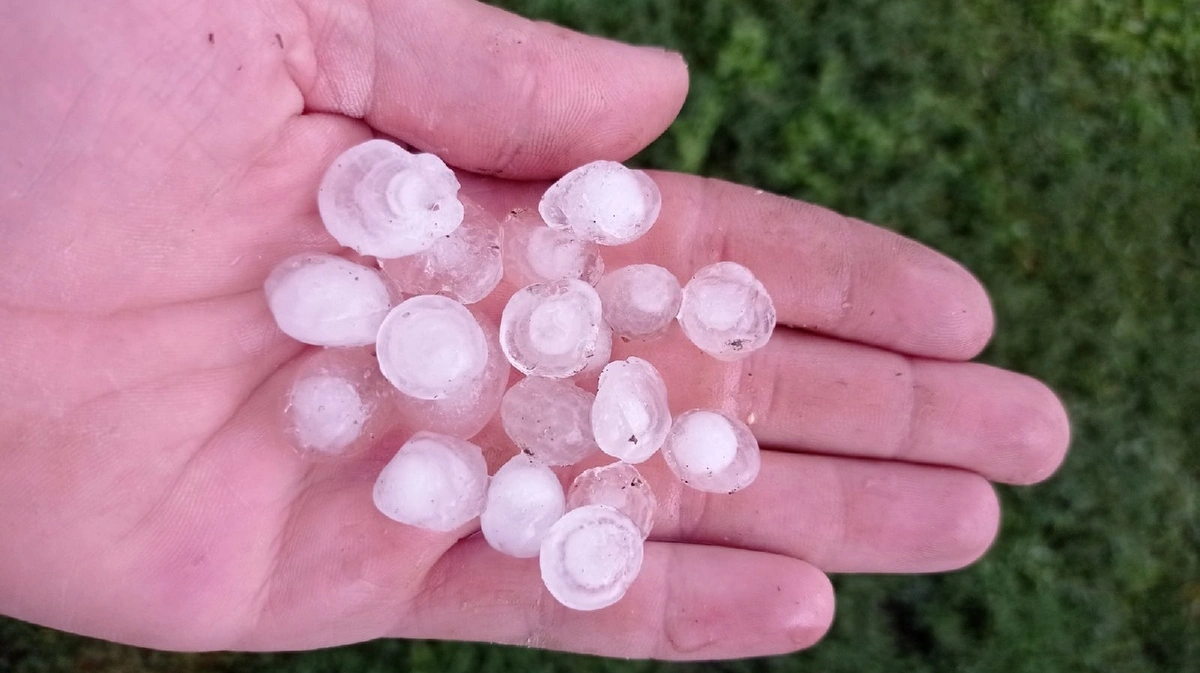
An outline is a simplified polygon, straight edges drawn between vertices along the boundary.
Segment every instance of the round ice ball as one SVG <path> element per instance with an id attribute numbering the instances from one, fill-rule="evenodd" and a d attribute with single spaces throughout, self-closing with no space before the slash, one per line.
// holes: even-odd
<path id="1" fill-rule="evenodd" d="M 597 444 L 603 452 L 627 463 L 639 463 L 650 457 L 664 443 L 671 426 L 671 417 L 668 404 L 666 384 L 652 364 L 640 358 L 632 357 L 610 363 L 602 371 L 591 417 L 593 430 Z"/>
<path id="2" fill-rule="evenodd" d="M 541 544 L 539 562 L 543 583 L 553 597 L 566 607 L 578 610 L 596 610 L 612 605 L 621 599 L 637 577 L 643 561 L 643 537 L 637 525 L 623 513 L 605 505 L 588 505 L 569 511 L 553 525 Z"/>
<path id="3" fill-rule="evenodd" d="M 635 340 L 647 340 L 664 334 L 678 313 L 682 299 L 681 288 L 677 279 L 665 268 L 651 264 L 635 264 L 615 270 L 603 276 L 596 287 L 602 301 L 605 320 L 616 335 Z"/>
<path id="4" fill-rule="evenodd" d="M 749 427 L 735 417 L 722 411 L 696 409 L 685 412 L 677 417 L 662 449 L 664 458 L 673 473 L 684 483 L 699 490 L 716 493 L 730 493 L 746 488 L 757 476 L 761 466 L 760 447 Z"/>
<path id="5" fill-rule="evenodd" d="M 594 241 L 602 245 L 620 245 L 629 243 L 643 236 L 656 221 L 661 209 L 661 195 L 655 182 L 642 171 L 628 169 L 620 163 L 602 160 L 587 164 L 569 172 L 547 190 L 539 203 L 539 213 L 550 228 L 568 230 L 577 238 Z"/>
<path id="6" fill-rule="evenodd" d="M 428 432 L 418 432 L 410 438 L 384 468 L 374 485 L 373 500 L 379 511 L 395 521 L 430 530 L 444 532 L 455 530 L 483 512 L 488 481 L 487 466 L 480 447 L 464 440 Z"/>
<path id="7" fill-rule="evenodd" d="M 531 558 L 538 555 L 542 541 L 552 525 L 562 516 L 565 510 L 565 498 L 562 486 L 554 472 L 547 467 L 536 463 L 523 454 L 518 454 L 502 466 L 492 477 L 480 521 L 482 533 L 491 547 L 504 554 L 519 558 Z"/>
<path id="8" fill-rule="evenodd" d="M 378 272 L 334 255 L 315 253 L 304 253 L 284 259 L 269 274 L 264 284 L 264 290 L 270 310 L 281 330 L 294 339 L 312 345 L 345 347 L 366 345 L 373 342 L 379 327 L 391 306 L 388 289 Z"/>
<path id="9" fill-rule="evenodd" d="M 501 346 L 512 365 L 526 375 L 556 378 L 565 378 L 581 372 L 596 354 L 603 322 L 600 298 L 591 286 L 581 280 L 566 279 L 547 283 L 528 286 L 514 293 L 503 310 L 500 328 Z"/>
<path id="10" fill-rule="evenodd" d="M 649 485 L 635 466 L 619 461 L 613 463 L 584 470 L 574 480 L 567 493 L 567 508 L 574 509 L 589 505 L 607 505 L 626 515 L 638 526 L 644 538 L 648 537 L 653 527 L 657 501 Z"/>
<path id="11" fill-rule="evenodd" d="M 488 347 L 484 331 L 469 310 L 462 305 L 446 297 L 435 295 L 421 295 L 402 302 L 387 315 L 378 331 L 377 348 L 380 369 L 386 378 L 402 393 L 419 399 L 430 400 L 440 399 L 475 382 L 484 373 L 488 360 Z"/>
<path id="12" fill-rule="evenodd" d="M 776 323 L 776 313 L 771 299 L 761 282 L 744 266 L 731 262 L 721 262 L 701 268 L 683 288 L 681 305 L 678 319 L 687 338 L 705 353 L 722 360 L 737 360 L 764 346 L 768 342 Z"/>
<path id="13" fill-rule="evenodd" d="M 559 466 L 572 465 L 597 450 L 591 426 L 591 411 L 595 396 L 581 389 L 567 380 L 527 377 L 510 388 L 503 397 L 500 408 L 501 421 L 505 432 L 520 449 L 537 461 L 548 465 Z"/>

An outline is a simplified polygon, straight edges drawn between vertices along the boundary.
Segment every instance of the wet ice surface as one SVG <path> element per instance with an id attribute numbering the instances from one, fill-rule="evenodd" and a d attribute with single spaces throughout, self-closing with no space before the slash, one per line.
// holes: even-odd
<path id="1" fill-rule="evenodd" d="M 605 319 L 616 335 L 636 340 L 652 339 L 665 333 L 678 313 L 682 299 L 682 293 L 678 280 L 665 268 L 651 264 L 635 264 L 615 270 L 605 275 L 595 287 L 602 300 Z"/>
<path id="2" fill-rule="evenodd" d="M 369 348 L 325 349 L 312 354 L 301 362 L 291 378 L 282 409 L 284 427 L 290 443 L 302 455 L 313 457 L 349 455 L 370 446 L 390 423 L 389 412 L 392 397 L 390 385 L 383 378 Z"/>
<path id="3" fill-rule="evenodd" d="M 463 440 L 427 432 L 419 432 L 409 439 L 382 471 L 374 486 L 373 499 L 378 510 L 395 521 L 439 532 L 452 531 L 479 515 L 483 510 L 488 483 L 487 466 L 480 447 Z"/>
<path id="4" fill-rule="evenodd" d="M 679 415 L 663 447 L 663 456 L 671 470 L 686 484 L 699 490 L 716 493 L 731 493 L 746 487 L 757 477 L 761 462 L 760 451 L 756 438 L 745 424 L 727 413 L 713 410 L 692 410 Z"/>
<path id="5" fill-rule="evenodd" d="M 381 372 L 400 392 L 419 399 L 430 400 L 442 399 L 476 382 L 487 366 L 489 351 L 485 333 L 473 315 L 462 305 L 448 298 L 436 295 L 421 295 L 404 301 L 390 312 L 378 331 L 377 350 Z"/>
<path id="6" fill-rule="evenodd" d="M 606 366 L 601 374 L 591 419 L 596 441 L 602 451 L 627 463 L 639 463 L 650 457 L 664 442 L 671 427 L 671 417 L 668 405 L 666 385 L 658 371 L 648 361 L 631 356 L 626 360 L 615 361 Z"/>
<path id="7" fill-rule="evenodd" d="M 264 284 L 264 290 L 270 310 L 281 330 L 290 337 L 307 344 L 323 346 L 361 346 L 373 343 L 378 328 L 391 306 L 388 289 L 378 272 L 336 256 L 317 253 L 304 253 L 283 260 L 269 274 Z"/>
<path id="8" fill-rule="evenodd" d="M 379 261 L 384 274 L 390 278 L 401 292 L 408 294 L 440 294 L 465 304 L 473 304 L 487 297 L 495 289 L 503 274 L 501 224 L 477 204 L 466 202 L 464 219 L 461 225 L 451 233 L 437 239 L 429 249 L 406 257 Z"/>
<path id="9" fill-rule="evenodd" d="M 563 489 L 556 475 L 548 467 L 535 463 L 526 456 L 519 454 L 510 460 L 493 475 L 487 492 L 486 503 L 480 522 L 483 535 L 492 548 L 507 555 L 519 558 L 531 558 L 539 554 L 541 543 L 552 525 L 562 516 L 565 510 L 565 499 Z"/>
<path id="10" fill-rule="evenodd" d="M 554 598 L 567 607 L 578 610 L 598 610 L 620 601 L 636 578 L 643 561 L 643 537 L 637 525 L 623 513 L 604 505 L 588 505 L 569 511 L 552 526 L 541 545 L 539 561 L 543 583 Z"/>
<path id="11" fill-rule="evenodd" d="M 576 238 L 568 232 L 551 229 L 541 222 L 531 222 L 520 216 L 514 214 L 505 223 L 505 232 L 503 245 L 505 272 L 515 285 L 522 286 L 564 279 L 577 279 L 594 286 L 604 273 L 604 263 L 597 243 Z"/>
<path id="12" fill-rule="evenodd" d="M 509 363 L 499 347 L 497 327 L 485 316 L 472 312 L 485 336 L 488 352 L 486 364 L 482 373 L 472 383 L 450 391 L 443 397 L 435 400 L 420 399 L 399 393 L 394 396 L 394 412 L 408 427 L 422 429 L 466 439 L 477 435 L 497 413 L 508 382 L 511 369 Z"/>
<path id="13" fill-rule="evenodd" d="M 582 370 L 569 379 L 578 386 L 588 390 L 595 390 L 598 384 L 599 376 L 606 365 L 611 361 L 613 341 L 613 330 L 604 322 L 600 327 L 594 353 Z"/>
<path id="14" fill-rule="evenodd" d="M 352 147 L 336 158 L 324 176 L 318 192 L 319 211 L 327 230 L 340 244 L 364 254 L 385 258 L 401 257 L 426 250 L 442 237 L 454 231 L 463 220 L 463 207 L 458 199 L 459 183 L 451 170 L 436 156 L 429 154 L 413 154 L 386 140 L 374 139 Z"/>
<path id="15" fill-rule="evenodd" d="M 583 281 L 569 279 L 525 287 L 512 295 L 503 312 L 500 329 L 501 346 L 512 365 L 526 375 L 565 378 L 581 372 L 596 355 L 603 324 L 600 298 L 592 287 Z"/>
<path id="16" fill-rule="evenodd" d="M 656 221 L 661 208 L 661 197 L 658 187 L 648 175 L 641 171 L 631 170 L 613 161 L 596 161 L 580 167 L 568 173 L 546 191 L 539 204 L 539 213 L 551 228 L 569 231 L 577 238 L 594 241 L 602 245 L 620 245 L 632 242 L 646 233 Z"/>
<path id="17" fill-rule="evenodd" d="M 574 509 L 589 505 L 604 505 L 614 508 L 628 517 L 638 526 L 643 538 L 648 537 L 653 527 L 657 501 L 649 485 L 634 465 L 618 461 L 610 464 L 585 470 L 576 477 L 569 489 L 567 496 L 567 509 Z"/>
<path id="18" fill-rule="evenodd" d="M 501 420 L 505 432 L 519 448 L 535 460 L 548 465 L 562 466 L 575 464 L 598 449 L 594 440 L 591 423 L 591 411 L 595 396 L 564 380 L 535 377 L 527 377 L 516 384 L 505 393 L 500 408 Z"/>
<path id="19" fill-rule="evenodd" d="M 762 347 L 768 342 L 776 323 L 776 313 L 771 299 L 762 285 L 747 268 L 732 262 L 721 262 L 700 269 L 683 288 L 679 321 L 687 338 L 701 350 L 718 359 L 727 360 L 739 359 Z"/>

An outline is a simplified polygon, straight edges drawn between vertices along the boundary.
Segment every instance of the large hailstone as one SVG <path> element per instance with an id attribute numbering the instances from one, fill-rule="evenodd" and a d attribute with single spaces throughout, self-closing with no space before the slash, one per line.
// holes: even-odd
<path id="1" fill-rule="evenodd" d="M 391 387 L 379 372 L 377 363 L 368 348 L 323 349 L 306 357 L 292 375 L 282 406 L 283 427 L 289 442 L 298 452 L 307 457 L 328 457 L 349 455 L 369 447 L 391 425 L 390 408 L 393 397 Z"/>
<path id="2" fill-rule="evenodd" d="M 627 463 L 639 463 L 647 459 L 663 444 L 671 427 L 671 419 L 665 382 L 652 364 L 640 358 L 631 357 L 626 360 L 615 361 L 606 366 L 600 375 L 599 384 L 591 416 L 594 435 L 598 445 L 603 452 Z"/>
<path id="3" fill-rule="evenodd" d="M 381 260 L 380 265 L 385 275 L 392 279 L 400 291 L 406 294 L 440 294 L 465 304 L 473 304 L 485 298 L 496 288 L 503 274 L 501 226 L 499 222 L 478 204 L 465 203 L 466 211 L 462 224 L 451 233 L 438 239 L 428 250 L 397 259 Z"/>
<path id="4" fill-rule="evenodd" d="M 307 344 L 322 346 L 363 346 L 374 342 L 376 332 L 392 305 L 386 284 L 376 271 L 333 255 L 317 253 L 303 253 L 283 260 L 269 274 L 263 287 L 270 310 L 281 330 L 290 337 Z"/>
<path id="5" fill-rule="evenodd" d="M 504 272 L 516 286 L 523 286 L 565 279 L 578 279 L 594 286 L 603 275 L 605 266 L 597 243 L 577 238 L 567 231 L 551 229 L 539 221 L 535 223 L 527 221 L 518 214 L 513 214 L 506 220 L 504 228 L 503 256 Z"/>
<path id="6" fill-rule="evenodd" d="M 566 607 L 582 611 L 602 609 L 619 601 L 638 576 L 643 560 L 643 537 L 637 525 L 623 513 L 605 505 L 588 505 L 569 511 L 553 525 L 541 544 L 539 563 L 543 582 L 551 595 Z"/>
<path id="7" fill-rule="evenodd" d="M 655 182 L 645 172 L 629 169 L 619 163 L 611 161 L 596 161 L 580 167 L 568 173 L 549 188 L 540 201 L 538 210 L 544 220 L 551 228 L 570 231 L 577 238 L 594 241 L 602 245 L 620 245 L 630 243 L 645 234 L 655 222 L 661 210 L 661 195 Z"/>
<path id="8" fill-rule="evenodd" d="M 677 418 L 663 447 L 663 456 L 669 467 L 683 483 L 702 491 L 717 493 L 731 493 L 744 488 L 754 481 L 760 469 L 761 461 L 759 445 L 751 430 L 738 419 L 724 412 L 713 410 L 689 410 Z"/>
<path id="9" fill-rule="evenodd" d="M 526 455 L 518 454 L 499 469 L 492 478 L 487 492 L 486 503 L 480 519 L 481 531 L 491 547 L 504 554 L 518 558 L 532 558 L 539 554 L 541 542 L 551 527 L 565 512 L 565 498 L 562 486 L 554 472 L 547 467 L 534 462 Z"/>
<path id="10" fill-rule="evenodd" d="M 442 399 L 476 382 L 486 369 L 489 351 L 485 333 L 475 317 L 460 303 L 439 295 L 421 295 L 404 301 L 392 310 L 380 326 L 377 339 L 377 353 L 382 374 L 401 392 L 417 399 L 431 400 Z"/>
<path id="11" fill-rule="evenodd" d="M 514 293 L 503 310 L 500 328 L 501 347 L 513 366 L 526 375 L 559 378 L 570 377 L 584 370 L 597 353 L 602 337 L 603 324 L 601 300 L 593 288 L 583 281 L 566 279 L 550 283 L 530 285 Z"/>
<path id="12" fill-rule="evenodd" d="M 500 408 L 501 422 L 506 433 L 519 448 L 533 459 L 546 465 L 563 466 L 575 464 L 597 450 L 591 424 L 591 411 L 595 396 L 564 380 L 528 376 L 505 392 Z"/>
<path id="13" fill-rule="evenodd" d="M 429 248 L 440 238 L 452 233 L 463 221 L 464 209 L 457 197 L 460 186 L 454 174 L 441 159 L 431 154 L 413 154 L 386 140 L 374 139 L 350 148 L 336 158 L 322 180 L 318 193 L 318 205 L 321 217 L 329 233 L 341 244 L 362 254 L 385 258 L 395 258 L 417 253 Z"/>
<path id="14" fill-rule="evenodd" d="M 644 538 L 648 537 L 652 529 L 657 505 L 656 499 L 648 483 L 633 465 L 618 461 L 607 465 L 591 468 L 580 473 L 574 480 L 567 493 L 567 509 L 574 509 L 589 505 L 604 505 L 614 508 L 629 517 L 639 528 Z"/>
<path id="15" fill-rule="evenodd" d="M 744 266 L 731 262 L 720 262 L 700 269 L 684 287 L 678 320 L 687 338 L 701 350 L 720 360 L 732 361 L 745 357 L 768 342 L 776 323 L 776 313 L 771 299 L 761 282 Z"/>
<path id="16" fill-rule="evenodd" d="M 488 481 L 487 466 L 480 447 L 464 440 L 428 432 L 418 432 L 406 443 L 383 469 L 374 486 L 373 500 L 380 512 L 398 522 L 439 532 L 453 531 L 479 515 L 483 511 Z"/>
<path id="17" fill-rule="evenodd" d="M 683 298 L 678 280 L 665 268 L 651 264 L 635 264 L 618 269 L 605 275 L 595 287 L 602 301 L 605 320 L 616 335 L 632 340 L 647 340 L 664 334 L 678 313 Z"/>

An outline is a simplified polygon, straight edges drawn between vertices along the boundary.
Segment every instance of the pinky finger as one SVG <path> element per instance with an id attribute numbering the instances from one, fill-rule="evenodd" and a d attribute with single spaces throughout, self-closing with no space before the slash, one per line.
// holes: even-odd
<path id="1" fill-rule="evenodd" d="M 619 657 L 679 660 L 736 658 L 786 653 L 811 646 L 828 631 L 834 612 L 833 589 L 827 577 L 811 565 L 793 558 L 762 552 L 675 543 L 647 542 L 641 574 L 624 598 L 613 606 L 592 612 L 573 611 L 557 603 L 543 588 L 536 560 L 510 558 L 493 552 L 478 535 L 464 540 L 444 555 L 427 577 L 426 589 L 412 603 L 411 617 L 395 636 L 485 641 Z"/>

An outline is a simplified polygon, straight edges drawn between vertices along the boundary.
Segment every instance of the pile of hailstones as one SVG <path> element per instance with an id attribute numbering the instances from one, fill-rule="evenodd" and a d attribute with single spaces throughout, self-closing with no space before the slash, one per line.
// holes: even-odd
<path id="1" fill-rule="evenodd" d="M 392 142 L 372 139 L 339 155 L 324 177 L 317 197 L 322 221 L 337 242 L 357 252 L 356 261 L 328 254 L 301 254 L 279 263 L 266 280 L 265 291 L 273 316 L 286 335 L 323 348 L 301 363 L 282 404 L 289 440 L 305 455 L 345 456 L 380 441 L 391 428 L 416 429 L 381 472 L 374 487 L 374 505 L 391 520 L 434 531 L 453 531 L 479 517 L 482 534 L 495 551 L 522 559 L 538 556 L 544 585 L 559 602 L 572 609 L 595 610 L 619 601 L 638 574 L 657 501 L 636 467 L 660 449 L 667 465 L 688 486 L 710 492 L 733 493 L 754 481 L 760 466 L 758 443 L 745 423 L 720 410 L 689 410 L 671 419 L 664 380 L 650 362 L 636 357 L 610 362 L 612 339 L 647 340 L 661 336 L 677 319 L 686 337 L 703 352 L 725 361 L 743 357 L 767 343 L 775 324 L 774 307 L 759 280 L 739 264 L 724 261 L 701 269 L 684 287 L 663 267 L 639 263 L 605 273 L 599 247 L 627 244 L 646 234 L 658 216 L 662 197 L 650 176 L 607 160 L 587 164 L 567 174 L 545 192 L 535 216 L 515 210 L 503 221 L 458 194 L 460 186 L 452 171 L 435 155 L 410 153 Z M 499 411 L 504 431 L 520 451 L 489 477 L 482 449 L 470 442 Z M 506 304 L 498 329 L 473 305 L 489 296 L 504 276 L 519 287 Z M 598 451 L 618 460 L 580 473 L 566 493 L 552 468 L 574 465 Z M 509 389 L 510 364 L 526 376 Z"/>

